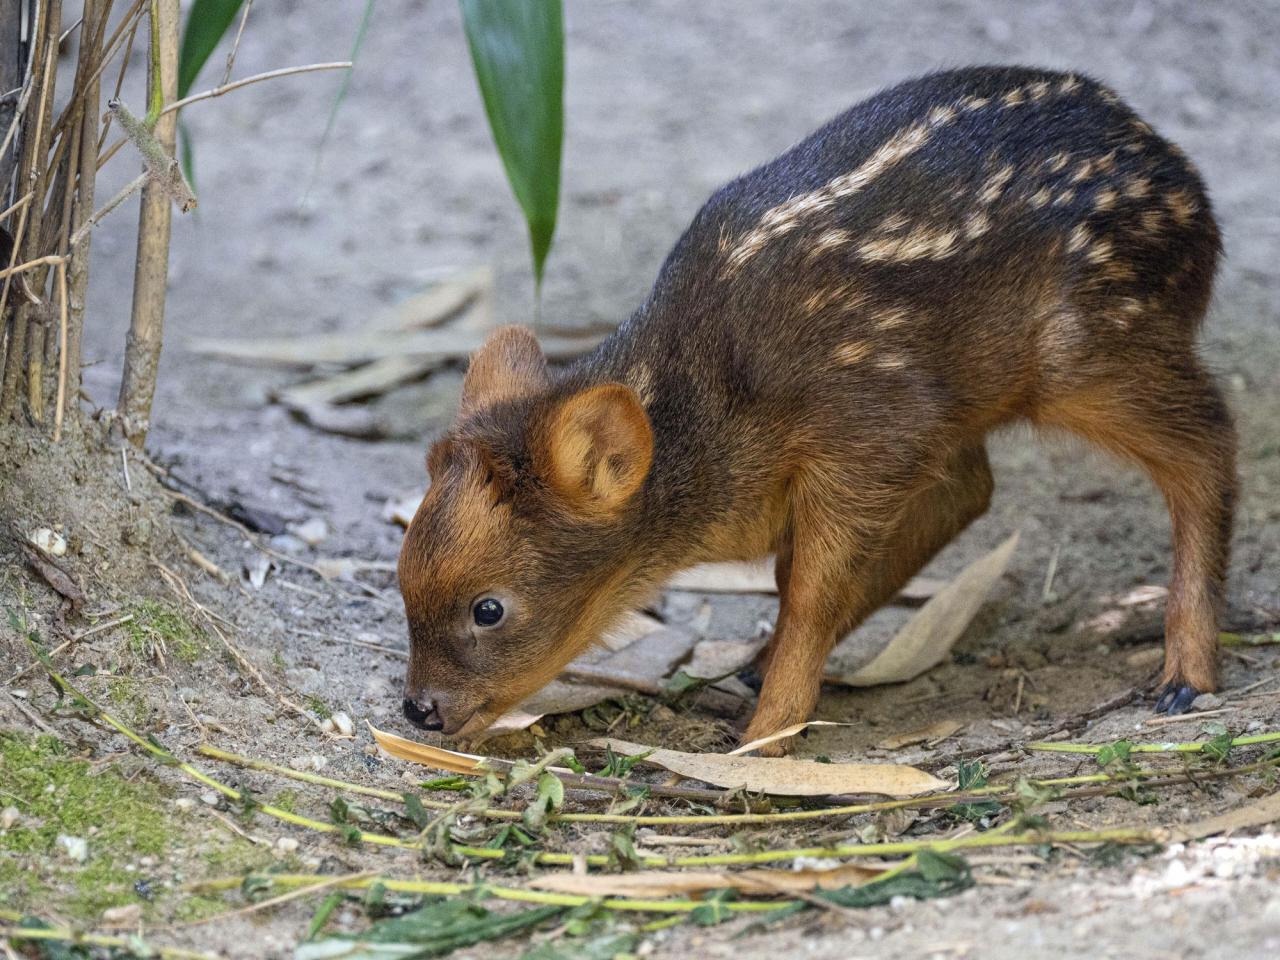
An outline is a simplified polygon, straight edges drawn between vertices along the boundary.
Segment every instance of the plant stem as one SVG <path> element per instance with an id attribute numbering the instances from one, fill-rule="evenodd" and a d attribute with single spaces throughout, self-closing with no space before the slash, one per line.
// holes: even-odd
<path id="1" fill-rule="evenodd" d="M 647 900 L 624 898 L 599 898 L 484 884 L 419 881 L 375 877 L 350 881 L 339 886 L 344 889 L 366 889 L 375 884 L 391 891 L 439 896 L 456 896 L 466 894 L 487 894 L 503 900 L 529 903 L 572 907 L 594 904 L 610 910 L 671 913 L 688 913 L 703 904 L 699 901 L 685 899 Z M 737 912 L 768 912 L 790 907 L 794 901 L 766 901 L 736 900 L 722 903 L 725 909 Z M 265 876 L 271 883 L 285 887 L 307 886 L 329 879 L 321 875 L 295 874 L 273 874 Z M 204 892 L 216 892 L 239 888 L 244 878 L 234 877 L 201 882 L 190 885 L 187 889 Z"/>
<path id="2" fill-rule="evenodd" d="M 64 941 L 71 943 L 122 949 L 130 952 L 137 947 L 136 940 L 110 935 L 79 932 L 68 927 L 52 927 L 0 926 L 0 944 L 7 940 L 19 940 L 47 942 Z M 179 960 L 217 960 L 216 955 L 181 948 L 146 944 L 157 956 Z M 0 918 L 21 924 L 23 917 L 11 911 L 0 911 Z"/>
<path id="3" fill-rule="evenodd" d="M 131 326 L 127 337 L 124 367 L 118 402 L 119 421 L 124 434 L 137 448 L 143 445 L 149 425 L 162 341 L 169 254 L 172 189 L 154 177 L 144 186 L 140 211 Z M 158 88 L 161 101 L 176 97 L 179 18 L 178 0 L 152 0 L 151 30 L 154 50 L 158 50 L 151 63 L 153 97 Z M 154 131 L 155 139 L 171 158 L 176 140 L 176 114 L 157 120 Z"/>
<path id="4" fill-rule="evenodd" d="M 1033 742 L 1025 745 L 1025 749 L 1034 751 L 1085 754 L 1095 755 L 1107 748 L 1107 744 L 1096 745 L 1071 743 Z M 1202 752 L 1207 744 L 1203 742 L 1184 742 L 1142 743 L 1131 745 L 1130 752 L 1160 753 L 1172 752 L 1183 753 L 1193 753 Z M 1280 731 L 1234 738 L 1230 743 L 1230 747 L 1253 745 L 1280 741 Z"/>

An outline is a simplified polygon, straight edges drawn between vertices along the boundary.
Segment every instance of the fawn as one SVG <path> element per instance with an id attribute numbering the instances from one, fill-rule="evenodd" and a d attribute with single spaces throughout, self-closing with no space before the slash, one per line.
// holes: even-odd
<path id="1" fill-rule="evenodd" d="M 1157 710 L 1176 713 L 1216 686 L 1217 610 L 1227 566 L 1235 489 L 1235 440 L 1230 412 L 1197 355 L 1196 336 L 1208 303 L 1221 241 L 1203 185 L 1191 163 L 1104 86 L 1079 75 L 1021 68 L 973 68 L 931 74 L 877 94 L 711 197 L 669 254 L 645 303 L 596 349 L 562 374 L 550 374 L 533 335 L 519 326 L 499 329 L 470 361 L 456 423 L 429 451 L 430 490 L 406 533 L 398 569 L 412 640 L 403 711 L 420 728 L 472 735 L 548 681 L 679 568 L 701 561 L 756 558 L 774 550 L 781 612 L 761 665 L 763 684 L 746 740 L 806 719 L 817 704 L 824 662 L 835 641 L 873 612 L 988 506 L 993 486 L 983 438 L 1013 420 L 1070 431 L 1144 468 L 1164 495 L 1171 516 L 1174 558 L 1166 619 L 1166 655 Z"/>

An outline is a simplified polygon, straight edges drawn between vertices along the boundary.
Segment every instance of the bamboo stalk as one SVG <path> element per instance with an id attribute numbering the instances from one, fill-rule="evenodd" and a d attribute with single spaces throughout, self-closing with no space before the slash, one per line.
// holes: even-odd
<path id="1" fill-rule="evenodd" d="M 71 258 L 69 285 L 63 300 L 67 306 L 67 332 L 64 352 L 65 376 L 64 400 L 59 405 L 57 417 L 66 417 L 65 397 L 69 397 L 72 410 L 77 410 L 81 383 L 82 348 L 91 247 L 87 236 L 78 247 L 69 238 L 63 252 Z M 87 76 L 81 93 L 82 103 L 79 171 L 70 227 L 73 236 L 82 228 L 94 209 L 96 184 L 100 97 L 100 64 L 92 64 L 92 72 Z M 94 23 L 99 59 L 105 63 L 105 54 L 101 42 L 114 0 L 85 0 L 85 17 Z M 65 270 L 60 283 L 66 280 Z"/>
<path id="2" fill-rule="evenodd" d="M 34 199 L 22 208 L 13 242 L 15 258 L 22 251 L 24 260 L 34 260 L 38 255 L 40 210 L 32 214 L 32 208 L 41 206 L 44 197 L 43 158 L 47 153 L 46 116 L 52 112 L 52 89 L 55 83 L 57 46 L 56 37 L 59 27 L 61 0 L 53 0 L 46 4 L 40 4 L 35 36 L 37 41 L 33 57 L 32 83 L 39 83 L 40 91 L 34 127 L 29 136 L 24 132 L 19 174 Z M 0 421 L 7 420 L 14 412 L 21 386 L 20 382 L 26 359 L 28 329 L 32 304 L 24 302 L 15 312 L 0 385 Z M 0 296 L 0 318 L 4 312 L 13 280 L 6 276 Z"/>
<path id="3" fill-rule="evenodd" d="M 66 941 L 70 943 L 121 949 L 131 953 L 138 948 L 137 939 L 101 934 L 80 932 L 69 927 L 48 927 L 10 926 L 0 926 L 0 942 L 8 940 L 22 940 L 36 942 Z M 157 956 L 177 960 L 217 960 L 217 955 L 175 947 L 147 944 L 148 949 Z"/>
<path id="4" fill-rule="evenodd" d="M 141 447 L 145 441 L 155 389 L 162 341 L 171 225 L 171 192 L 153 179 L 143 186 L 140 212 L 131 325 L 127 338 L 125 361 L 118 402 L 119 421 L 124 434 L 135 446 Z M 178 0 L 152 0 L 150 29 L 155 40 L 149 66 L 150 86 L 155 97 L 157 90 L 161 101 L 150 104 L 148 112 L 158 116 L 164 102 L 176 98 L 179 19 Z M 176 143 L 176 113 L 158 119 L 154 131 L 156 138 L 171 157 Z"/>

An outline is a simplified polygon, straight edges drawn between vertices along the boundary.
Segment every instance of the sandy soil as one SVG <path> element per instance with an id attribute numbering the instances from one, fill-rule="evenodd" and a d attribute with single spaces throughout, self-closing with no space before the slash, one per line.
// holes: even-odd
<path id="1" fill-rule="evenodd" d="M 1243 485 L 1226 627 L 1247 632 L 1280 626 L 1280 339 L 1280 199 L 1274 189 L 1279 151 L 1280 11 L 1267 2 L 907 3 L 672 2 L 570 4 L 564 193 L 558 240 L 549 262 L 542 317 L 561 326 L 616 323 L 641 299 L 669 245 L 715 185 L 780 151 L 832 114 L 878 87 L 937 66 L 1014 61 L 1086 71 L 1106 80 L 1202 167 L 1222 222 L 1228 251 L 1206 335 L 1206 354 L 1223 378 L 1240 422 Z M 334 134 L 317 166 L 317 147 L 338 79 L 323 74 L 260 85 L 191 109 L 201 210 L 175 225 L 168 342 L 148 451 L 215 501 L 246 503 L 297 521 L 322 516 L 334 531 L 312 554 L 394 560 L 400 531 L 379 516 L 385 499 L 422 486 L 424 446 L 449 418 L 461 376 L 449 370 L 379 401 L 398 436 L 375 444 L 314 432 L 266 401 L 270 390 L 291 381 L 289 371 L 216 362 L 183 348 L 189 337 L 354 330 L 439 276 L 486 263 L 498 270 L 498 316 L 520 322 L 533 314 L 524 234 L 484 123 L 453 4 L 382 0 Z M 1001 587 L 947 664 L 907 686 L 863 692 L 827 691 L 818 713 L 856 726 L 813 734 L 803 753 L 863 757 L 883 735 L 954 717 L 966 728 L 940 751 L 906 751 L 903 759 L 944 765 L 949 750 L 984 750 L 1010 768 L 1009 744 L 1046 731 L 1145 680 L 1158 664 L 1159 605 L 1115 618 L 1116 597 L 1169 576 L 1168 516 L 1148 482 L 1073 445 L 1013 432 L 992 444 L 998 492 L 992 509 L 927 571 L 945 578 L 1019 528 L 1023 542 Z M 674 929 L 654 939 L 655 955 L 968 956 L 1275 956 L 1280 944 L 1274 861 L 1222 879 L 1199 851 L 1178 851 L 1103 869 L 1068 858 L 1048 868 L 991 865 L 991 883 L 955 899 L 804 918 L 735 940 L 740 923 L 707 930 Z M 176 541 L 158 532 L 152 551 L 187 577 L 196 597 L 236 624 L 233 639 L 273 684 L 382 725 L 397 726 L 401 661 L 350 645 L 352 639 L 404 647 L 404 621 L 388 576 L 367 576 L 368 592 L 287 566 L 257 591 L 221 585 L 183 564 Z M 333 775 L 397 780 L 355 743 L 324 738 L 222 658 L 214 669 L 187 669 L 147 701 L 171 746 L 188 748 L 211 733 L 224 745 L 278 758 L 320 756 Z M 101 613 L 167 587 L 141 555 L 151 501 L 130 502 L 117 459 L 83 454 L 89 514 L 77 560 L 96 586 L 90 609 Z M 99 406 L 113 402 L 129 307 L 134 207 L 123 208 L 95 234 L 85 388 Z M 283 2 L 255 6 L 236 67 L 239 74 L 346 56 L 362 5 Z M 1194 819 L 1243 801 L 1241 789 L 1188 787 L 1157 809 L 1107 799 L 1070 809 L 1090 825 Z M 254 924 L 253 947 L 233 928 L 206 940 L 238 956 L 280 955 L 306 922 L 305 913 L 284 910 Z M 181 534 L 226 570 L 237 572 L 259 554 L 217 521 L 182 514 Z M 773 612 L 768 600 L 714 599 L 709 634 L 740 637 Z M 8 507 L 36 514 L 75 492 L 36 471 L 9 488 Z M 1275 675 L 1275 647 L 1225 659 L 1225 696 Z M 1280 727 L 1277 697 L 1228 699 L 1224 721 L 1239 729 Z M 1113 710 L 1088 732 L 1089 738 L 1150 737 L 1148 703 Z M 745 717 L 676 716 L 666 735 L 728 737 Z M 108 655 L 120 640 L 108 631 L 77 647 L 65 668 Z M 572 740 L 584 731 L 574 718 L 547 723 L 553 739 Z M 344 867 L 386 863 L 365 853 L 339 852 Z M 332 846 L 306 839 L 301 856 L 334 857 Z M 1195 737 L 1200 726 L 1188 722 L 1158 736 Z M 667 603 L 675 621 L 693 614 L 689 601 Z M 47 626 L 50 608 L 35 596 L 30 614 Z M 102 192 L 133 175 L 119 162 Z M 178 699 L 196 706 L 189 723 Z"/>

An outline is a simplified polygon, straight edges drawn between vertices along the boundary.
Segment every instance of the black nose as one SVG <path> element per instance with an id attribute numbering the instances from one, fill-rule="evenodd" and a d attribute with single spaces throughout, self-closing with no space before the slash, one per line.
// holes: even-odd
<path id="1" fill-rule="evenodd" d="M 420 729 L 432 731 L 442 731 L 444 724 L 433 701 L 426 701 L 426 710 L 417 701 L 406 697 L 403 701 L 402 706 L 404 715 L 409 722 Z"/>

